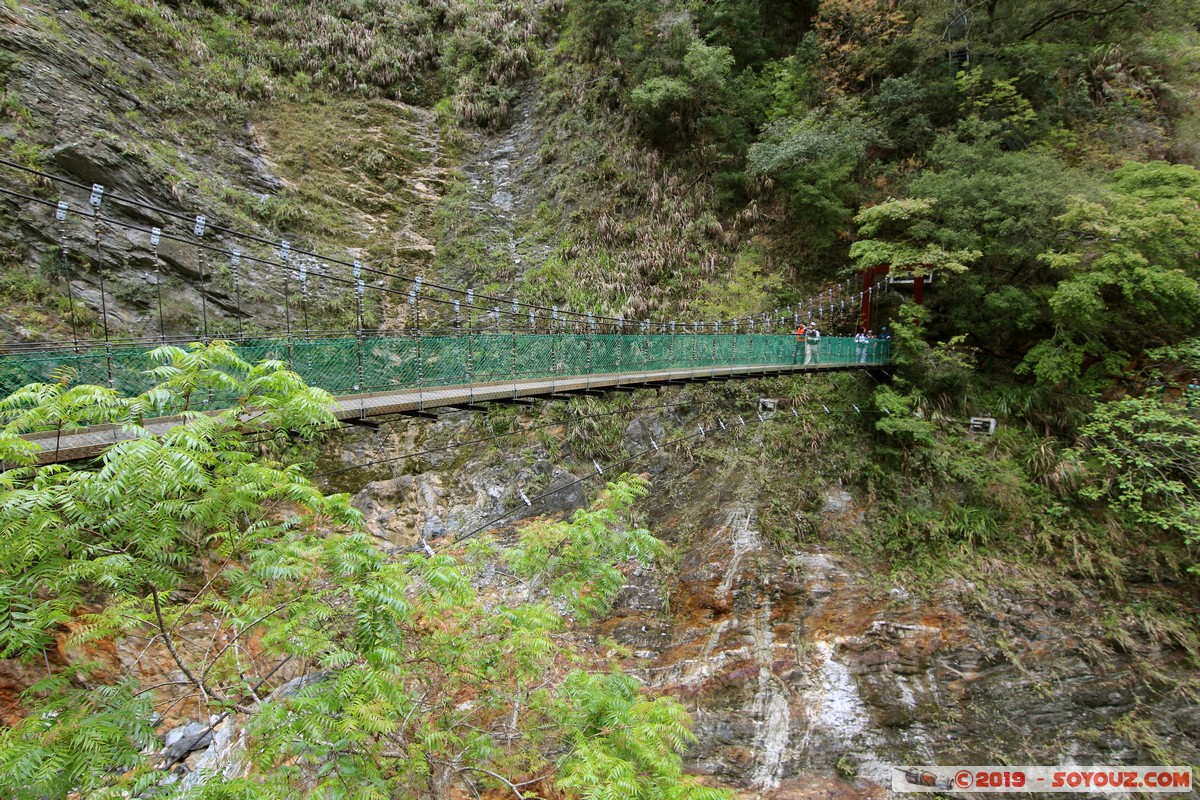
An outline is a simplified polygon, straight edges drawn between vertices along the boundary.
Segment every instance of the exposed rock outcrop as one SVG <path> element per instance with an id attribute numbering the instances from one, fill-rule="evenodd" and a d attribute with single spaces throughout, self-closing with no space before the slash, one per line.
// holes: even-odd
<path id="1" fill-rule="evenodd" d="M 688 498 L 696 505 L 682 512 L 674 507 L 652 527 L 661 536 L 700 521 L 683 542 L 677 578 L 665 586 L 632 575 L 613 617 L 599 629 L 635 651 L 627 667 L 641 672 L 654 689 L 683 697 L 696 716 L 698 742 L 687 755 L 688 768 L 723 783 L 744 787 L 747 798 L 883 797 L 895 764 L 1130 763 L 1154 757 L 1144 749 L 1146 738 L 1119 723 L 1124 714 L 1139 706 L 1154 735 L 1194 761 L 1200 753 L 1186 731 L 1195 725 L 1196 705 L 1178 695 L 1156 693 L 1129 656 L 1088 643 L 1087 636 L 1099 636 L 1091 603 L 951 580 L 919 592 L 880 583 L 869 568 L 834 550 L 809 547 L 789 553 L 764 540 L 751 507 L 738 498 L 740 477 L 730 475 L 723 487 L 693 476 Z M 826 492 L 821 524 L 837 535 L 862 514 L 850 494 L 834 486 Z M 1162 670 L 1182 676 L 1188 668 L 1181 655 L 1164 648 L 1154 657 Z"/>

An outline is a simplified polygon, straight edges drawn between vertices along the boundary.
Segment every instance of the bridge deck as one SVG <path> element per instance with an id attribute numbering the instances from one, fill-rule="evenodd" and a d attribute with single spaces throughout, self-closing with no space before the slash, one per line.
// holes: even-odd
<path id="1" fill-rule="evenodd" d="M 875 367 L 880 365 L 835 362 L 826 364 L 797 364 L 793 363 L 713 366 L 556 377 L 550 378 L 430 387 L 412 387 L 376 393 L 337 396 L 331 410 L 339 420 L 355 420 L 390 414 L 429 411 L 433 409 L 575 392 L 621 388 L 652 388 L 673 381 L 691 381 L 707 379 L 745 378 L 802 372 L 827 372 Z M 111 424 L 61 433 L 47 432 L 28 434 L 23 437 L 40 446 L 39 463 L 54 463 L 96 456 L 111 445 L 133 438 L 134 434 Z M 146 421 L 143 428 L 152 435 L 161 435 L 180 422 L 177 416 Z"/>

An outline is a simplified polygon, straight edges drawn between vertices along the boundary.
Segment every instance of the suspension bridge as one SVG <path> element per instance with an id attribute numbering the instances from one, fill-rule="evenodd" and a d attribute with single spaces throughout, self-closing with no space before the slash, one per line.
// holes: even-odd
<path id="1" fill-rule="evenodd" d="M 792 333 L 800 321 L 821 321 L 821 327 L 852 327 L 881 285 L 866 282 L 860 291 L 848 280 L 790 307 L 736 319 L 701 321 L 632 320 L 479 294 L 322 255 L 208 223 L 204 216 L 189 218 L 136 200 L 105 195 L 105 190 L 38 173 L 42 177 L 90 191 L 87 202 L 71 204 L 0 186 L 0 194 L 23 203 L 30 224 L 56 231 L 64 263 L 69 250 L 84 250 L 95 267 L 88 275 L 66 274 L 71 340 L 0 345 L 0 397 L 28 383 L 97 384 L 133 396 L 152 387 L 153 350 L 162 345 L 227 340 L 245 361 L 282 360 L 308 383 L 334 395 L 333 414 L 344 422 L 371 425 L 372 418 L 394 413 L 436 418 L 436 409 L 478 409 L 489 403 L 530 404 L 533 398 L 560 398 L 671 385 L 797 373 L 880 368 L 890 363 L 889 341 L 828 335 L 807 343 Z M 114 330 L 104 266 L 105 240 L 115 235 L 142 239 L 154 272 L 145 276 L 157 299 L 157 333 Z M 190 332 L 168 330 L 163 312 L 164 262 L 158 250 L 164 239 L 191 248 L 200 285 L 200 314 Z M 47 463 L 88 457 L 131 435 L 116 425 L 27 434 L 41 449 L 39 461 Z M 75 294 L 98 289 L 99 336 L 82 337 Z M 263 320 L 242 308 L 245 287 L 277 300 L 283 319 Z M 160 216 L 165 225 L 148 228 L 101 210 L 105 202 Z M 210 392 L 200 399 L 202 409 L 217 410 L 236 400 Z M 147 422 L 149 432 L 165 431 L 178 420 L 167 418 Z M 82 222 L 82 231 L 67 232 L 72 218 Z M 270 333 L 257 332 L 273 322 L 281 329 Z M 371 319 L 388 319 L 390 324 L 367 324 Z M 239 240 L 246 250 L 227 244 Z"/>

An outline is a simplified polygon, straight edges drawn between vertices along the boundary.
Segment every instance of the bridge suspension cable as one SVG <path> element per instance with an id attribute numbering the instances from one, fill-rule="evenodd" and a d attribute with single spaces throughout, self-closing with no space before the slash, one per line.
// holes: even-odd
<path id="1" fill-rule="evenodd" d="M 0 390 L 37 382 L 102 383 L 131 395 L 147 389 L 147 371 L 167 355 L 151 357 L 150 346 L 189 342 L 194 336 L 168 336 L 160 315 L 158 337 L 121 339 L 110 332 L 101 229 L 131 231 L 149 236 L 159 308 L 163 309 L 159 245 L 168 240 L 194 249 L 201 283 L 198 325 L 204 342 L 234 337 L 216 307 L 229 308 L 229 291 L 216 292 L 210 315 L 208 299 L 211 254 L 228 256 L 237 311 L 237 351 L 244 360 L 281 359 L 310 384 L 335 394 L 334 413 L 343 420 L 402 412 L 425 416 L 431 408 L 542 396 L 698 380 L 715 380 L 818 369 L 868 368 L 888 363 L 887 342 L 856 345 L 845 337 L 829 336 L 819 342 L 771 334 L 771 328 L 788 321 L 767 313 L 722 327 L 721 321 L 655 323 L 606 317 L 552 309 L 520 303 L 516 298 L 488 309 L 477 307 L 472 288 L 464 291 L 468 306 L 464 328 L 460 302 L 435 295 L 418 275 L 407 292 L 387 284 L 370 287 L 408 307 L 408 321 L 395 328 L 368 328 L 362 301 L 366 288 L 361 264 L 354 262 L 352 278 L 327 268 L 330 260 L 306 262 L 283 240 L 273 258 L 229 249 L 204 235 L 216 229 L 200 214 L 189 234 L 102 216 L 105 188 L 95 184 L 82 210 L 0 185 L 0 194 L 54 209 L 63 253 L 67 250 L 64 222 L 73 216 L 90 221 L 88 243 L 96 246 L 104 340 L 84 339 L 75 324 L 75 303 L 71 302 L 72 340 L 68 350 L 59 342 L 14 343 L 0 353 Z M 254 330 L 248 339 L 243 322 L 239 270 L 242 262 L 266 267 L 268 277 L 281 274 L 286 338 L 273 338 Z M 352 329 L 312 329 L 309 312 L 310 298 L 320 298 L 320 287 L 350 287 L 356 302 Z M 43 458 L 80 458 L 121 437 L 99 429 L 70 434 L 71 444 L 43 448 Z M 212 387 L 196 399 L 196 407 L 216 408 L 238 402 Z M 422 319 L 421 298 L 453 311 L 453 317 Z M 325 294 L 332 318 L 346 314 L 345 297 Z M 834 288 L 818 295 L 825 308 L 834 308 Z M 72 294 L 71 266 L 67 267 L 68 295 Z M 506 332 L 502 323 L 506 313 L 511 321 Z M 171 423 L 163 418 L 154 423 L 160 428 Z M 300 306 L 292 313 L 297 290 Z"/>
<path id="2" fill-rule="evenodd" d="M 552 320 L 573 319 L 578 323 L 602 323 L 623 329 L 625 325 L 646 325 L 662 329 L 672 322 L 664 320 L 626 320 L 622 318 L 558 308 L 474 293 L 472 289 L 463 289 L 425 280 L 420 276 L 408 276 L 294 247 L 289 248 L 286 241 L 274 241 L 237 229 L 208 222 L 209 229 L 233 237 L 275 248 L 289 249 L 294 256 L 314 259 L 319 263 L 335 264 L 354 269 L 356 275 L 365 274 L 407 282 L 415 287 L 415 292 L 436 290 L 474 300 L 485 306 L 491 304 L 498 314 L 510 305 L 512 316 L 545 321 L 547 312 Z M 756 315 L 765 328 L 789 319 L 796 323 L 804 316 L 805 301 L 800 301 L 798 305 L 746 317 L 692 323 L 717 330 L 724 326 L 735 328 L 740 322 L 753 332 Z M 852 296 L 851 279 L 845 280 L 845 295 L 838 301 L 831 288 L 807 300 L 809 317 L 817 309 L 822 317 L 827 310 L 831 315 L 839 309 L 844 313 L 847 309 L 845 297 Z M 44 180 L 86 190 L 96 190 L 83 183 L 42 171 L 1 157 L 0 163 Z M 192 218 L 185 214 L 160 207 L 143 201 L 108 193 L 107 200 L 149 211 L 180 221 L 191 222 Z M 240 255 L 250 261 L 277 268 L 281 264 L 223 248 L 209 246 L 175 236 L 167 236 L 172 240 L 231 256 Z M 5 189 L 8 194 L 52 206 L 49 201 Z M 143 228 L 109 219 L 107 223 L 150 233 Z M 453 300 L 439 299 L 426 294 L 427 302 L 450 304 Z M 348 280 L 325 275 L 326 279 L 344 283 Z M 283 266 L 288 269 L 288 259 L 283 259 Z M 394 290 L 390 293 L 402 294 L 404 290 Z M 373 291 L 383 287 L 373 286 Z M 862 299 L 864 291 L 857 294 Z"/>
<path id="3" fill-rule="evenodd" d="M 304 264 L 293 264 L 296 256 L 307 252 L 288 247 L 288 259 L 273 261 L 238 250 L 204 242 L 151 227 L 146 227 L 110 218 L 102 218 L 103 224 L 143 234 L 156 243 L 166 240 L 189 246 L 200 252 L 222 255 L 241 262 L 255 263 L 302 279 L 302 283 L 315 279 Z M 626 320 L 618 318 L 504 300 L 486 295 L 474 295 L 473 290 L 445 289 L 472 297 L 472 308 L 477 300 L 499 303 L 486 315 L 490 317 L 498 312 L 519 320 L 530 319 L 551 325 L 573 317 L 578 325 L 586 324 L 590 327 L 602 322 L 644 326 L 661 329 L 675 326 L 677 321 Z M 742 333 L 755 331 L 752 317 L 728 320 L 681 322 L 682 330 L 688 332 L 697 326 L 702 331 L 720 332 L 720 326 L 726 325 L 726 333 L 737 334 L 739 320 L 751 320 Z M 0 186 L 0 193 L 55 209 L 67 215 L 88 219 L 97 217 L 69 207 L 65 208 L 55 202 Z M 425 288 L 445 288 L 438 285 L 358 265 L 363 272 L 370 272 L 385 277 L 408 281 Z M 397 289 L 380 284 L 369 286 L 371 290 L 411 301 L 414 297 L 413 290 Z M 319 279 L 353 288 L 359 287 L 357 279 L 324 273 Z M 461 305 L 455 301 L 422 294 L 423 301 L 457 309 Z M 165 337 L 161 333 L 159 337 L 144 337 L 141 341 L 182 342 L 194 340 L 191 336 Z M 32 349 L 45 348 L 47 343 L 10 344 L 10 349 Z M 313 256 L 325 261 L 355 268 L 355 265 L 325 257 Z M 306 336 L 329 334 L 332 330 L 307 330 Z M 257 239 L 275 246 L 280 244 Z M 530 310 L 527 318 L 522 310 Z"/>

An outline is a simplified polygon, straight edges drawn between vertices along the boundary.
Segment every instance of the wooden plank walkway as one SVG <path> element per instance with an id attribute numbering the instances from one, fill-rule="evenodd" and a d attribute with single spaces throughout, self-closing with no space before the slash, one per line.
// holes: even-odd
<path id="1" fill-rule="evenodd" d="M 735 365 L 559 377 L 478 384 L 429 387 L 413 387 L 378 393 L 338 396 L 330 410 L 341 421 L 363 420 L 388 414 L 429 412 L 435 409 L 598 390 L 653 388 L 673 383 L 740 378 L 744 379 L 802 372 L 825 372 L 877 368 L 881 366 L 836 362 L 828 364 Z M 94 457 L 113 444 L 134 438 L 136 434 L 114 425 L 101 425 L 61 433 L 45 432 L 27 434 L 22 437 L 39 445 L 38 463 L 45 464 Z M 178 416 L 145 421 L 142 427 L 149 435 L 162 435 L 181 422 Z"/>

